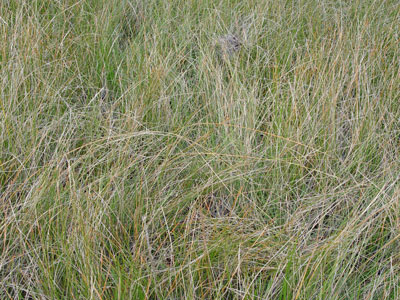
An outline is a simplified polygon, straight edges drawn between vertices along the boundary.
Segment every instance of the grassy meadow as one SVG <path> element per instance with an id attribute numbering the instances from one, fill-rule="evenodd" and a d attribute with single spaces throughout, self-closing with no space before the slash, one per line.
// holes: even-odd
<path id="1" fill-rule="evenodd" d="M 396 0 L 203 0 L 0 0 L 0 299 L 367 299 L 400 299 L 400 2 Z"/>

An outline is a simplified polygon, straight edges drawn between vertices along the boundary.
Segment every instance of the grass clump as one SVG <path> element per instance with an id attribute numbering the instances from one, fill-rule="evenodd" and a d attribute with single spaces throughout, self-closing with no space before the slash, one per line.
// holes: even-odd
<path id="1" fill-rule="evenodd" d="M 155 1 L 125 0 L 33 1 L 1 1 L 0 9 L 0 186 L 0 299 L 399 299 L 399 269 L 400 75 L 399 52 L 400 7 L 397 1 L 226 1 Z"/>

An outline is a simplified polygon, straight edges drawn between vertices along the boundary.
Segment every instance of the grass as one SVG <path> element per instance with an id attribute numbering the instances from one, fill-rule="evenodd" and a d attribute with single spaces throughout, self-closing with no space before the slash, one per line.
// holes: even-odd
<path id="1" fill-rule="evenodd" d="M 0 3 L 0 299 L 398 299 L 400 295 L 399 277 L 400 259 L 400 52 L 399 48 L 400 8 L 398 1 L 271 1 L 175 1 L 135 0 L 25 1 L 7 0 Z M 240 50 L 222 56 L 219 39 L 234 34 L 241 42 Z"/>

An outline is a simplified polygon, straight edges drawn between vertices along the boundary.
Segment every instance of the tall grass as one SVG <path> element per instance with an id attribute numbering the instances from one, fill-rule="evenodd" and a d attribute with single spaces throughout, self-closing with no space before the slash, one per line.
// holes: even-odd
<path id="1" fill-rule="evenodd" d="M 282 1 L 220 1 L 90 0 L 70 1 L 34 0 L 29 1 L 3 0 L 0 5 L 0 299 L 400 299 L 400 201 L 400 6 L 398 1 Z M 219 40 L 228 34 L 240 40 L 240 47 L 224 56 Z"/>

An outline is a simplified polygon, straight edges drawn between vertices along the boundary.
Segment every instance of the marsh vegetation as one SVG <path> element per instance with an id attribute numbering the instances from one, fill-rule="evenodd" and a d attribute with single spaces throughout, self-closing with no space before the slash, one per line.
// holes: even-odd
<path id="1" fill-rule="evenodd" d="M 81 0 L 77 1 L 33 0 L 29 1 L 1 0 L 0 10 L 0 299 L 399 299 L 400 233 L 400 52 L 399 48 L 400 6 L 399 1 L 316 1 L 232 1 Z"/>

